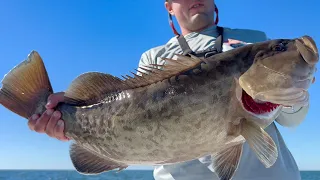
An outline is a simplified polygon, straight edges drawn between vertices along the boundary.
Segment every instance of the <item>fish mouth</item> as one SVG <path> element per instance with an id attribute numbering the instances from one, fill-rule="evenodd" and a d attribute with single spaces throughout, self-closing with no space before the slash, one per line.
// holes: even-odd
<path id="1" fill-rule="evenodd" d="M 280 111 L 283 107 L 290 108 L 296 105 L 304 106 L 308 105 L 309 99 L 309 94 L 307 91 L 300 88 L 290 88 L 288 89 L 278 90 L 274 91 L 266 92 L 259 93 L 252 97 L 243 89 L 242 90 L 241 102 L 243 107 L 248 113 L 261 119 L 271 119 L 276 117 L 279 115 Z"/>
<path id="2" fill-rule="evenodd" d="M 281 104 L 274 103 L 270 102 L 263 101 L 258 99 L 254 99 L 249 95 L 247 94 L 245 90 L 242 90 L 241 102 L 243 107 L 249 114 L 260 117 L 260 119 L 269 119 L 272 117 L 274 117 L 281 107 Z"/>

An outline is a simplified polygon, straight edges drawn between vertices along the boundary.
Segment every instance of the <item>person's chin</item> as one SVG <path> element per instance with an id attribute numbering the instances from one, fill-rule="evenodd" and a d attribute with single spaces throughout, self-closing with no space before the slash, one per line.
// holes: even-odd
<path id="1" fill-rule="evenodd" d="M 210 22 L 210 20 L 207 15 L 200 13 L 196 13 L 198 14 L 193 15 L 190 20 L 190 24 L 193 28 L 194 30 L 201 29 L 203 27 L 208 26 L 208 25 Z"/>

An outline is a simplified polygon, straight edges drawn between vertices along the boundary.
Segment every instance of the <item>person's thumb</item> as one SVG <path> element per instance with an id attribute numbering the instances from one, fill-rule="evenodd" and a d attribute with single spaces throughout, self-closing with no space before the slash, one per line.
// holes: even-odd
<path id="1" fill-rule="evenodd" d="M 48 109 L 52 109 L 56 107 L 59 102 L 63 102 L 64 100 L 64 92 L 59 92 L 57 93 L 56 93 L 49 95 L 47 105 L 46 103 L 46 108 Z"/>

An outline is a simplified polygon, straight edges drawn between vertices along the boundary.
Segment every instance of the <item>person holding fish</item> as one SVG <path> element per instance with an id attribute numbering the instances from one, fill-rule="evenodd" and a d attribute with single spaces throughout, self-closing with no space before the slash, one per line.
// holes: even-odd
<path id="1" fill-rule="evenodd" d="M 233 29 L 218 26 L 218 10 L 214 0 L 166 0 L 164 5 L 169 14 L 169 22 L 176 36 L 171 39 L 164 45 L 153 48 L 143 53 L 139 62 L 139 67 L 151 64 L 161 64 L 165 62 L 161 58 L 174 58 L 176 53 L 186 55 L 191 54 L 198 57 L 207 57 L 239 47 L 249 44 L 268 40 L 265 33 L 260 31 L 244 29 Z M 258 159 L 247 143 L 244 144 L 239 165 L 233 176 L 233 180 L 301 180 L 300 173 L 296 163 L 285 143 L 274 122 L 267 124 L 265 131 L 271 136 L 278 148 L 278 158 L 274 165 L 269 168 L 265 168 Z M 214 180 L 219 178 L 214 172 L 212 156 L 206 156 L 195 160 L 176 164 L 156 166 L 154 170 L 154 176 L 155 180 Z M 64 101 L 64 92 L 59 92 L 49 96 L 46 106 L 47 110 L 42 114 L 35 114 L 29 118 L 28 124 L 31 130 L 40 133 L 44 133 L 53 138 L 56 138 L 62 141 L 68 141 L 68 138 L 64 136 L 64 121 L 61 117 L 61 113 L 54 110 L 58 103 Z M 284 108 L 281 113 L 275 120 L 279 124 L 285 126 L 297 126 L 303 121 L 308 110 L 308 102 L 303 106 L 293 106 L 293 108 Z M 270 106 L 266 107 L 262 103 L 254 101 L 249 95 L 243 95 L 244 101 L 246 101 L 246 109 L 252 113 L 257 115 L 270 112 Z M 181 30 L 181 34 L 178 33 L 173 24 L 171 16 L 175 16 L 179 25 Z"/>

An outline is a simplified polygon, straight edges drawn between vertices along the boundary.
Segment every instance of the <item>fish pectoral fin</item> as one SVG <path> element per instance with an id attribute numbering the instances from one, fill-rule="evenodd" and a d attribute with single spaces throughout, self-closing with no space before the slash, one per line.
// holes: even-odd
<path id="1" fill-rule="evenodd" d="M 117 169 L 119 169 L 118 172 L 128 167 L 128 165 L 115 162 L 109 159 L 100 156 L 94 152 L 88 150 L 81 146 L 76 144 L 72 144 L 70 150 L 70 154 L 71 160 L 75 168 L 79 173 L 88 175 L 89 174 L 98 174 L 109 171 Z"/>
<path id="2" fill-rule="evenodd" d="M 120 91 L 126 87 L 123 83 L 123 80 L 108 74 L 96 72 L 88 72 L 79 76 L 71 83 L 70 87 L 66 90 L 65 94 L 65 98 L 64 102 L 68 104 L 77 105 L 90 105 L 95 104 L 103 100 L 107 95 Z"/>
<path id="3" fill-rule="evenodd" d="M 246 140 L 250 147 L 255 153 L 257 157 L 263 164 L 266 168 L 268 168 L 272 166 L 276 161 L 278 156 L 278 152 L 277 147 L 274 141 L 273 140 L 262 128 L 255 124 L 246 120 L 244 120 L 244 122 L 241 134 Z"/>
<path id="4" fill-rule="evenodd" d="M 212 161 L 213 165 L 212 166 L 215 172 L 219 178 L 221 180 L 231 180 L 234 175 L 234 174 L 238 167 L 240 160 L 243 148 L 243 144 L 238 144 L 240 145 L 233 146 L 226 149 L 213 155 L 212 156 Z"/>

